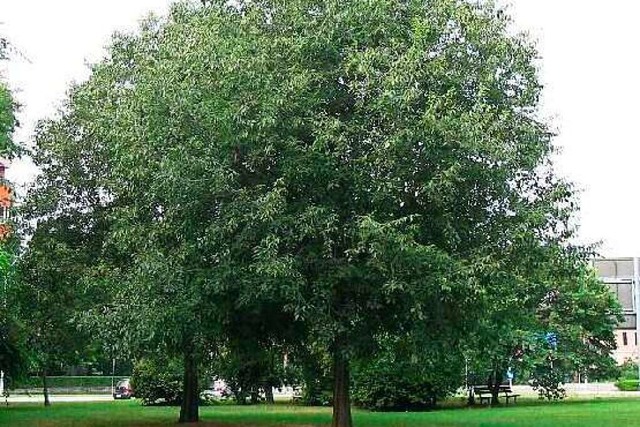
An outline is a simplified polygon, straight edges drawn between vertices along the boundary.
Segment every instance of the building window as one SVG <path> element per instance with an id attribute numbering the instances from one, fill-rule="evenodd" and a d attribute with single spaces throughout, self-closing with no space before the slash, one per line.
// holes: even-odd
<path id="1" fill-rule="evenodd" d="M 628 345 L 627 333 L 625 332 L 622 333 L 623 345 L 626 346 Z"/>

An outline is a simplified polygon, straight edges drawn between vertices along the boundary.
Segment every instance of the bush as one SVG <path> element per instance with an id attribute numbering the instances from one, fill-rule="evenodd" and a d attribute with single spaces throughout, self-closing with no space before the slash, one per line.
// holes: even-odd
<path id="1" fill-rule="evenodd" d="M 624 379 L 616 382 L 615 385 L 619 390 L 624 391 L 638 391 L 640 381 L 637 379 Z"/>
<path id="2" fill-rule="evenodd" d="M 638 365 L 634 361 L 630 359 L 626 359 L 623 364 L 618 367 L 619 371 L 619 379 L 625 380 L 626 379 L 638 379 Z"/>
<path id="3" fill-rule="evenodd" d="M 142 399 L 143 405 L 154 405 L 158 404 L 173 405 L 180 405 L 182 400 L 183 381 L 182 380 L 182 368 L 180 363 L 174 360 L 158 359 L 143 359 L 135 363 L 132 378 L 131 377 L 133 391 L 136 397 Z"/>
<path id="4" fill-rule="evenodd" d="M 455 392 L 463 382 L 464 361 L 452 354 L 442 354 L 438 357 L 433 354 L 425 354 L 419 355 L 402 347 L 405 343 L 392 340 L 386 340 L 382 343 L 386 348 L 378 352 L 376 358 L 356 364 L 353 370 L 353 400 L 356 405 L 373 410 L 416 410 L 433 408 L 437 400 L 445 398 Z"/>

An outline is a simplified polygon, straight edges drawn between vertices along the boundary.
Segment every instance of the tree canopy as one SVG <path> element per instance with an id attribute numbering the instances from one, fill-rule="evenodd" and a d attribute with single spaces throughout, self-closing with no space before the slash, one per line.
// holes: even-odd
<path id="1" fill-rule="evenodd" d="M 0 370 L 9 376 L 17 374 L 24 365 L 22 333 L 21 326 L 10 303 L 10 292 L 15 276 L 13 267 L 17 250 L 18 242 L 15 235 L 9 235 L 6 231 L 11 229 L 6 225 L 7 219 L 4 215 L 0 220 L 0 227 L 4 227 L 0 233 Z M 0 74 L 0 159 L 12 159 L 18 152 L 18 147 L 13 138 L 13 133 L 17 124 L 16 115 L 16 105 L 10 89 Z M 8 46 L 7 40 L 0 35 L 0 60 L 8 59 L 6 53 Z M 8 184 L 3 176 L 0 180 L 0 186 L 6 189 Z M 7 200 L 3 200 L 0 210 L 8 209 Z M 4 191 L 4 195 L 10 195 L 10 191 Z M 3 168 L 7 165 L 2 164 Z"/>
<path id="2" fill-rule="evenodd" d="M 87 227 L 104 224 L 103 244 L 89 275 L 93 284 L 110 291 L 95 315 L 114 318 L 127 313 L 135 320 L 122 333 L 129 342 L 152 344 L 184 357 L 185 373 L 182 421 L 197 420 L 197 367 L 214 345 L 257 313 L 269 327 L 263 333 L 282 340 L 285 336 L 320 346 L 332 355 L 334 375 L 334 426 L 350 426 L 349 362 L 373 351 L 384 334 L 414 334 L 425 352 L 446 350 L 463 355 L 475 336 L 504 339 L 514 328 L 499 328 L 506 315 L 532 319 L 557 280 L 580 276 L 586 253 L 570 246 L 570 218 L 576 207 L 571 187 L 553 174 L 551 133 L 537 112 L 541 89 L 535 68 L 536 48 L 523 36 L 510 33 L 508 17 L 490 4 L 452 0 L 360 1 L 263 0 L 229 2 L 177 3 L 167 18 L 147 20 L 136 33 L 116 35 L 105 59 L 93 66 L 90 80 L 73 88 L 60 116 L 39 126 L 36 158 L 43 171 L 32 195 L 34 216 L 85 217 Z"/>

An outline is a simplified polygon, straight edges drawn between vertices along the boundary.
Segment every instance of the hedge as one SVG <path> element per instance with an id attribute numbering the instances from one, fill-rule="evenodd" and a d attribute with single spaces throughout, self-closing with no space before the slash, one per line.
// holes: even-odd
<path id="1" fill-rule="evenodd" d="M 112 383 L 112 376 L 49 376 L 47 380 L 48 387 L 53 388 L 104 388 L 111 387 Z M 42 378 L 37 376 L 30 376 L 32 377 L 23 378 L 13 384 L 11 388 L 22 389 L 37 389 L 42 388 Z M 114 377 L 114 385 L 124 377 Z"/>
<path id="2" fill-rule="evenodd" d="M 639 384 L 639 380 L 637 379 L 624 379 L 616 382 L 615 385 L 619 390 L 624 391 L 638 391 Z"/>

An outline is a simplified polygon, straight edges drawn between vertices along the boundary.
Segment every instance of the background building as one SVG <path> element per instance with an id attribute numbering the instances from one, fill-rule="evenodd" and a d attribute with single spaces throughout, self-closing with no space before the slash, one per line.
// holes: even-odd
<path id="1" fill-rule="evenodd" d="M 640 263 L 634 262 L 634 258 L 615 258 L 597 259 L 593 260 L 593 265 L 601 279 L 610 287 L 611 291 L 615 294 L 623 309 L 624 321 L 620 323 L 615 331 L 617 348 L 614 352 L 613 356 L 617 363 L 621 364 L 627 359 L 638 360 L 637 312 L 636 289 L 636 285 L 637 279 L 640 275 L 640 271 L 637 271 Z"/>
<path id="2" fill-rule="evenodd" d="M 10 229 L 9 222 L 9 214 L 13 199 L 13 191 L 5 177 L 6 163 L 0 160 L 0 241 L 5 239 L 9 235 Z"/>

